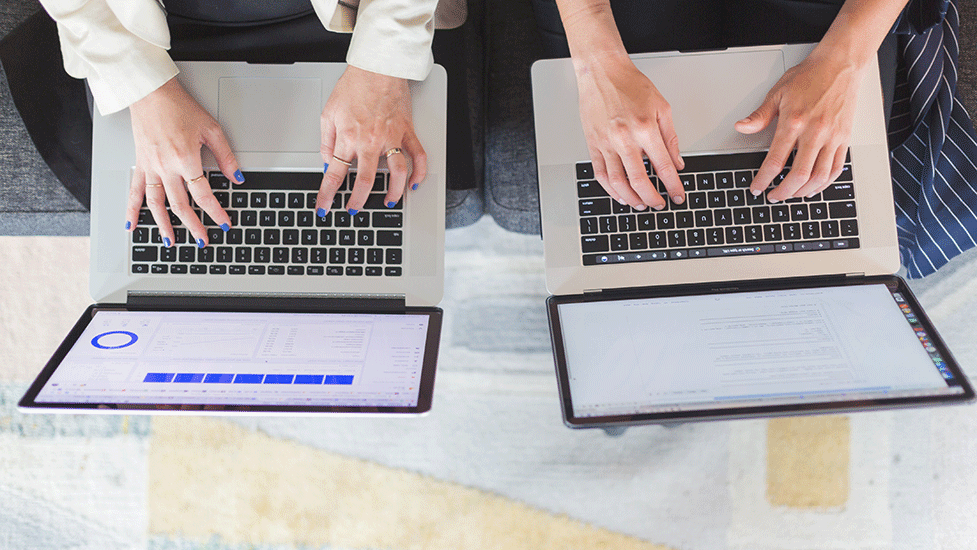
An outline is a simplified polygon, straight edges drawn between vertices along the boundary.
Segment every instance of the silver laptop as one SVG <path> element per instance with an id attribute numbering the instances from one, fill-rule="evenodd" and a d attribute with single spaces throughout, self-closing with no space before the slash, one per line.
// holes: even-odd
<path id="1" fill-rule="evenodd" d="M 231 186 L 206 150 L 203 167 L 216 196 L 231 217 L 232 229 L 223 233 L 204 212 L 199 212 L 211 236 L 209 246 L 199 250 L 174 216 L 175 246 L 163 248 L 152 214 L 144 208 L 135 232 L 124 231 L 127 192 L 135 159 L 128 111 L 93 118 L 91 294 L 99 304 L 88 310 L 21 403 L 24 409 L 82 411 L 284 412 L 289 413 L 354 412 L 418 413 L 430 409 L 439 339 L 443 280 L 445 181 L 446 73 L 437 65 L 425 82 L 411 84 L 416 135 L 429 155 L 426 180 L 392 209 L 382 203 L 390 179 L 383 161 L 366 207 L 352 217 L 343 209 L 355 176 L 355 163 L 328 216 L 315 216 L 315 197 L 322 179 L 319 114 L 346 65 L 338 63 L 266 64 L 195 62 L 179 64 L 181 84 L 223 127 L 247 182 Z"/>
<path id="2" fill-rule="evenodd" d="M 574 73 L 570 60 L 543 60 L 532 67 L 542 230 L 544 245 L 551 329 L 566 424 L 579 427 L 853 409 L 869 406 L 971 399 L 974 394 L 931 328 L 906 287 L 889 276 L 900 269 L 879 74 L 875 65 L 866 69 L 859 93 L 849 157 L 843 175 L 818 196 L 772 204 L 748 189 L 772 139 L 773 126 L 754 136 L 737 133 L 733 124 L 752 112 L 787 69 L 803 61 L 813 44 L 729 49 L 711 52 L 643 54 L 631 57 L 670 103 L 686 168 L 679 173 L 688 198 L 682 206 L 668 201 L 665 211 L 634 211 L 611 200 L 595 180 L 580 122 Z M 897 341 L 914 359 L 901 379 L 889 380 L 865 352 Z M 856 331 L 866 321 L 896 332 Z"/>

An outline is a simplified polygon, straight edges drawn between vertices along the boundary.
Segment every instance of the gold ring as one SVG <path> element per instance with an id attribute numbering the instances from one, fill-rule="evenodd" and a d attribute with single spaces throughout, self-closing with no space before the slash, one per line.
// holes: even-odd
<path id="1" fill-rule="evenodd" d="M 148 184 L 147 183 L 146 188 L 152 188 L 161 187 L 164 185 L 161 183 L 154 183 L 150 184 Z"/>
<path id="2" fill-rule="evenodd" d="M 201 174 L 201 175 L 197 177 L 187 181 L 185 181 L 185 185 L 188 186 L 198 181 L 206 179 L 206 174 Z"/>
<path id="3" fill-rule="evenodd" d="M 332 159 L 346 166 L 346 167 L 350 167 L 352 163 L 353 162 L 342 159 L 335 155 L 333 155 Z"/>
<path id="4" fill-rule="evenodd" d="M 388 150 L 383 154 L 387 158 L 395 154 L 403 154 L 403 153 L 402 149 L 398 147 L 395 147 Z"/>

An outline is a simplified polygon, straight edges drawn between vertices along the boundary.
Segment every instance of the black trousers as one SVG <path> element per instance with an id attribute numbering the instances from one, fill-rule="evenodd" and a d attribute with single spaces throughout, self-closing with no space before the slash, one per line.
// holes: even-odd
<path id="1" fill-rule="evenodd" d="M 88 209 L 90 203 L 91 171 L 91 120 L 84 82 L 68 77 L 63 68 L 56 25 L 42 9 L 0 41 L 0 56 L 14 103 L 35 145 L 61 183 Z M 311 12 L 302 16 L 255 24 L 212 24 L 170 14 L 168 18 L 171 36 L 171 57 L 178 61 L 246 61 L 259 63 L 344 62 L 351 35 L 326 31 L 317 16 Z M 433 47 L 435 61 L 443 65 L 448 73 L 447 184 L 450 189 L 468 189 L 476 185 L 465 60 L 467 28 L 436 31 Z"/>
<path id="2" fill-rule="evenodd" d="M 819 42 L 823 37 L 845 0 L 611 0 L 612 11 L 625 48 L 630 54 L 663 51 L 720 49 L 730 47 Z M 570 57 L 569 49 L 555 0 L 532 0 L 543 47 L 547 57 Z M 897 46 L 894 34 L 890 33 L 878 51 L 886 118 L 890 115 L 895 78 Z"/>

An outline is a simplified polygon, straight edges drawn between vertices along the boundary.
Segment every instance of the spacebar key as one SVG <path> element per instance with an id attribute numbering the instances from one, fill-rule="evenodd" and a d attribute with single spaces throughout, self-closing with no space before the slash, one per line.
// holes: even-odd
<path id="1" fill-rule="evenodd" d="M 762 244 L 760 245 L 728 246 L 726 247 L 714 247 L 708 248 L 708 257 L 741 255 L 775 253 L 774 245 L 768 244 Z"/>

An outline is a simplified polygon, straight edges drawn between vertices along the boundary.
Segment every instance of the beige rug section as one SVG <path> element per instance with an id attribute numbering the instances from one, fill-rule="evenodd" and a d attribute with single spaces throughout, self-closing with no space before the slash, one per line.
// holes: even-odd
<path id="1" fill-rule="evenodd" d="M 767 497 L 771 505 L 802 509 L 821 509 L 842 507 L 849 498 L 850 426 L 849 417 L 841 416 L 778 418 L 767 421 Z"/>
<path id="2" fill-rule="evenodd" d="M 0 328 L 0 351 L 0 367 L 5 382 L 31 382 L 84 311 L 92 302 L 88 288 L 89 242 L 88 237 L 0 237 Z"/>
<path id="3" fill-rule="evenodd" d="M 541 511 L 497 495 L 272 438 L 217 419 L 155 417 L 149 455 L 149 513 L 151 534 L 206 541 L 216 533 L 225 543 L 323 545 L 346 548 L 451 549 L 501 549 L 510 548 L 557 549 L 577 548 L 669 550 L 664 546 L 648 543 Z"/>

